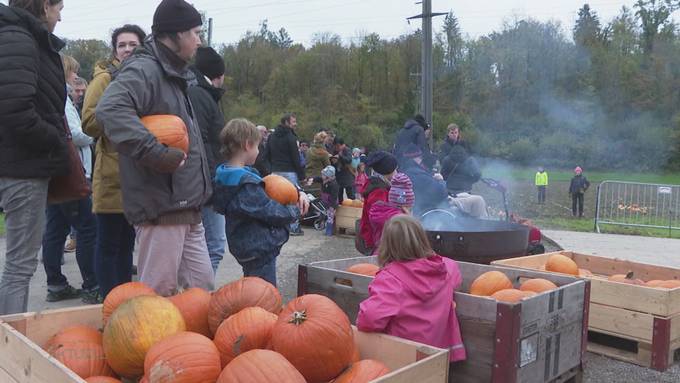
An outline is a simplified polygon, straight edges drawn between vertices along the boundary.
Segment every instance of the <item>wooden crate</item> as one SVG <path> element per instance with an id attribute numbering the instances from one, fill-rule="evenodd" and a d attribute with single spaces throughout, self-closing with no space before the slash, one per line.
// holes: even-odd
<path id="1" fill-rule="evenodd" d="M 588 281 L 546 273 L 459 262 L 463 278 L 462 291 L 468 291 L 471 283 L 478 275 L 490 270 L 500 270 L 507 274 L 516 285 L 524 279 L 539 277 L 549 279 L 561 287 L 557 290 L 537 295 L 516 304 L 498 302 L 493 299 L 456 292 L 457 313 L 468 357 L 466 361 L 453 364 L 450 373 L 452 382 L 561 382 L 570 380 L 579 381 L 582 375 L 582 362 L 586 344 L 587 315 L 590 285 Z M 331 297 L 355 322 L 360 302 L 368 297 L 368 286 L 373 277 L 345 272 L 346 268 L 356 263 L 375 262 L 375 257 L 360 257 L 340 260 L 319 262 L 299 266 L 298 285 L 298 294 L 317 293 Z"/>
<path id="2" fill-rule="evenodd" d="M 361 219 L 362 213 L 362 208 L 354 207 L 343 206 L 339 206 L 336 211 L 335 222 L 335 227 L 336 231 L 343 234 L 352 233 L 356 233 L 355 224 L 356 226 L 356 221 Z"/>
<path id="3" fill-rule="evenodd" d="M 680 289 L 657 289 L 644 286 L 619 283 L 608 281 L 607 276 L 614 274 L 625 274 L 633 270 L 636 278 L 647 281 L 655 279 L 667 280 L 680 278 L 680 270 L 671 268 L 616 259 L 576 253 L 569 251 L 557 252 L 574 260 L 580 268 L 588 269 L 596 275 L 588 278 L 591 282 L 589 330 L 590 334 L 589 351 L 609 356 L 616 359 L 641 365 L 663 371 L 680 358 Z M 495 261 L 493 264 L 530 270 L 539 270 L 544 266 L 547 259 L 554 253 Z"/>
<path id="4" fill-rule="evenodd" d="M 43 350 L 40 346 L 61 329 L 69 325 L 82 324 L 101 328 L 101 305 L 47 311 L 36 313 L 27 313 L 0 317 L 0 383 L 86 383 L 84 381 Z M 448 351 L 391 336 L 359 332 L 354 328 L 355 339 L 362 357 L 380 360 L 388 366 L 392 372 L 374 381 L 376 383 L 447 383 L 449 363 Z"/>

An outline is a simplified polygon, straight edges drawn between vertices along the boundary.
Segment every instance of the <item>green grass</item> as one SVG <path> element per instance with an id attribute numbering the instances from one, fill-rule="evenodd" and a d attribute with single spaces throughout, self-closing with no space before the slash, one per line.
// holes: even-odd
<path id="1" fill-rule="evenodd" d="M 607 180 L 611 180 L 646 183 L 680 185 L 680 173 L 663 173 L 659 174 L 647 173 L 612 172 L 608 171 L 589 171 L 585 170 L 584 174 L 591 183 L 598 183 Z M 482 169 L 484 177 L 503 179 L 511 179 L 517 181 L 525 181 L 533 183 L 536 170 L 536 168 L 529 168 L 513 167 L 509 169 L 488 168 Z M 550 181 L 570 181 L 574 174 L 572 170 L 558 170 L 546 169 L 548 173 Z"/>
<path id="2" fill-rule="evenodd" d="M 4 235 L 5 230 L 4 219 L 4 214 L 0 214 L 0 235 Z"/>
<path id="3" fill-rule="evenodd" d="M 541 229 L 564 230 L 568 231 L 589 232 L 595 232 L 594 225 L 594 220 L 590 219 L 581 219 L 557 217 L 547 217 L 543 218 L 534 218 L 533 222 L 538 225 Z M 680 239 L 680 230 L 672 230 L 670 237 L 668 229 L 649 228 L 639 227 L 631 227 L 614 225 L 600 224 L 600 231 L 603 233 L 655 237 Z"/>

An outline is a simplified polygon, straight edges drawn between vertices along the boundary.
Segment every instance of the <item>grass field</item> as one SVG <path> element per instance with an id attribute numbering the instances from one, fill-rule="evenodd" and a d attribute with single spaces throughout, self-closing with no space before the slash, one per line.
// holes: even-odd
<path id="1" fill-rule="evenodd" d="M 680 173 L 667 173 L 663 174 L 647 173 L 606 172 L 606 171 L 584 171 L 584 174 L 591 183 L 598 183 L 607 180 L 613 180 L 633 182 L 663 184 L 680 185 Z M 492 166 L 484 169 L 484 177 L 500 179 L 511 179 L 520 182 L 524 181 L 533 183 L 536 170 L 535 168 L 505 167 L 496 167 Z M 556 170 L 546 169 L 549 176 L 550 182 L 569 182 L 574 175 L 573 170 Z"/>
<path id="2" fill-rule="evenodd" d="M 4 214 L 0 214 L 0 235 L 4 235 L 5 230 L 4 221 Z"/>

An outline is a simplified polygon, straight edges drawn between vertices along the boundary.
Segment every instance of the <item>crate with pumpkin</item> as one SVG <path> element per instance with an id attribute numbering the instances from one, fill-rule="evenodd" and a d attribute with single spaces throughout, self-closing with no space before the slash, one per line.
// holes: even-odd
<path id="1" fill-rule="evenodd" d="M 543 270 L 553 273 L 569 274 L 590 280 L 591 285 L 589 321 L 590 339 L 587 350 L 617 359 L 664 371 L 680 358 L 680 269 L 566 251 L 502 260 L 493 263 L 498 265 L 529 270 Z"/>
<path id="2" fill-rule="evenodd" d="M 118 286 L 109 293 L 102 305 L 20 314 L 0 317 L 0 382 L 62 383 L 110 383 L 131 382 L 154 383 L 190 383 L 359 382 L 447 382 L 448 351 L 384 335 L 358 332 L 352 327 L 348 318 L 336 304 L 324 296 L 311 294 L 296 298 L 283 307 L 280 292 L 272 285 L 258 278 L 246 277 L 228 284 L 212 293 L 194 287 L 169 298 L 157 296 L 152 289 L 140 282 L 132 282 Z"/>
<path id="3" fill-rule="evenodd" d="M 466 361 L 456 363 L 449 373 L 453 381 L 460 382 L 562 382 L 580 378 L 582 374 L 582 359 L 585 354 L 590 283 L 573 276 L 495 266 L 458 262 L 463 279 L 462 285 L 455 295 L 456 311 L 468 357 Z M 368 286 L 379 269 L 376 257 L 354 258 L 316 262 L 298 266 L 298 295 L 314 293 L 327 296 L 339 305 L 352 321 L 356 320 L 360 302 L 368 297 Z"/>

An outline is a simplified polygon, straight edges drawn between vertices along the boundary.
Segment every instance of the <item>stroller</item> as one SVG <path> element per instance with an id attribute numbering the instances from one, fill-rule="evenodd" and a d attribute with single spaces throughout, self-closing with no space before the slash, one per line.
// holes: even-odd
<path id="1" fill-rule="evenodd" d="M 306 193 L 307 196 L 310 202 L 310 207 L 308 213 L 301 219 L 301 223 L 306 224 L 312 224 L 316 231 L 320 231 L 324 230 L 326 226 L 327 218 L 327 207 L 320 198 L 316 198 L 312 193 Z"/>

